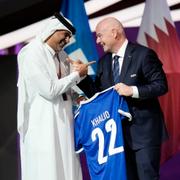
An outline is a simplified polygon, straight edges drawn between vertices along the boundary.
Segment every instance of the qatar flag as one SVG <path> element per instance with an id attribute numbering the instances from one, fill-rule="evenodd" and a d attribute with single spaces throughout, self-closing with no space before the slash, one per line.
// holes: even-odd
<path id="1" fill-rule="evenodd" d="M 170 11 L 168 6 L 166 0 L 146 0 L 146 3 L 142 20 L 137 40 L 139 43 L 149 47 L 155 50 L 157 53 L 163 64 L 163 67 L 166 73 L 169 73 L 180 72 L 180 44 L 176 31 L 174 23 L 170 15 Z"/>
<path id="2" fill-rule="evenodd" d="M 162 147 L 162 151 L 161 162 L 163 162 L 174 155 L 178 151 L 180 150 L 180 112 L 179 114 L 180 106 L 180 42 L 178 36 L 176 32 L 175 26 L 170 15 L 170 11 L 168 6 L 166 0 L 146 0 L 146 2 L 141 24 L 138 35 L 137 42 L 141 44 L 151 48 L 155 50 L 163 64 L 163 68 L 166 74 L 168 80 L 169 92 L 165 95 L 160 98 L 160 102 L 164 113 L 166 124 L 169 134 L 169 140 L 164 143 Z"/>

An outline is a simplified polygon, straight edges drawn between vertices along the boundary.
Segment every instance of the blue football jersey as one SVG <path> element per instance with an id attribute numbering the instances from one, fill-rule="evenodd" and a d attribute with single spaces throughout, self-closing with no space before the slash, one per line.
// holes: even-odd
<path id="1" fill-rule="evenodd" d="M 126 117 L 131 118 L 125 99 L 121 96 L 111 87 L 106 90 L 96 94 L 93 97 L 86 101 L 81 102 L 81 104 L 75 116 L 75 125 L 74 130 L 75 136 L 75 149 L 77 153 L 78 153 L 84 150 L 86 155 L 89 172 L 92 180 L 126 180 L 126 174 L 125 159 L 123 142 L 123 138 L 121 121 Z"/>

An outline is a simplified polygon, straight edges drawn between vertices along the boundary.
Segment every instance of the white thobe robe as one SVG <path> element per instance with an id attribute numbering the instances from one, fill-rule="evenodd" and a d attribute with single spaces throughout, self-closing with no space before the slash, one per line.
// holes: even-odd
<path id="1" fill-rule="evenodd" d="M 55 64 L 53 60 L 52 55 L 41 41 L 37 38 L 22 49 L 18 56 L 19 75 L 18 80 L 18 129 L 20 136 L 21 167 L 22 169 L 22 180 L 81 180 L 82 176 L 79 158 L 75 153 L 74 148 L 73 126 L 72 103 L 70 95 L 67 95 L 69 100 L 64 101 L 62 97 L 62 93 L 67 92 L 81 80 L 77 72 L 73 72 L 66 76 L 60 79 L 57 77 Z M 66 54 L 63 50 L 61 55 L 65 58 Z"/>

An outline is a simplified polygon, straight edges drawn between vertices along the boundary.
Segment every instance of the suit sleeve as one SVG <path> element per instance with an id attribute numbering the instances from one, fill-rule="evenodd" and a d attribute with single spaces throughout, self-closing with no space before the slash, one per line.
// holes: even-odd
<path id="1" fill-rule="evenodd" d="M 142 72 L 144 77 L 145 83 L 144 85 L 138 87 L 139 95 L 139 97 L 144 99 L 157 97 L 162 95 L 166 93 L 168 90 L 168 88 L 166 76 L 163 70 L 161 61 L 158 58 L 155 52 L 151 50 L 148 50 L 142 63 Z"/>
<path id="2" fill-rule="evenodd" d="M 78 84 L 77 85 L 85 94 L 88 98 L 90 98 L 96 93 L 101 91 L 101 84 L 100 77 L 102 73 L 101 73 L 102 71 L 100 67 L 100 64 L 98 63 L 96 75 L 94 79 L 91 76 L 87 75 L 85 79 L 84 79 Z"/>

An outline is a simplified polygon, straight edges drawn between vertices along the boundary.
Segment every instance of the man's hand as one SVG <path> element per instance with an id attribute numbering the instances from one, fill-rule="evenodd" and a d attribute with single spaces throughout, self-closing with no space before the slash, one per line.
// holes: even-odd
<path id="1" fill-rule="evenodd" d="M 88 66 L 92 64 L 96 63 L 96 61 L 92 61 L 87 63 L 86 64 L 79 60 L 75 61 L 74 61 L 69 58 L 67 58 L 67 61 L 72 65 L 73 71 L 75 71 L 79 72 L 80 77 L 82 77 L 86 75 L 87 75 L 88 71 Z"/>
<path id="2" fill-rule="evenodd" d="M 132 96 L 133 95 L 133 91 L 132 87 L 127 85 L 123 83 L 119 83 L 117 84 L 116 84 L 114 88 L 120 95 L 127 96 Z"/>
<path id="3" fill-rule="evenodd" d="M 79 105 L 81 101 L 84 101 L 88 99 L 84 96 L 80 96 L 75 100 L 78 105 Z"/>

